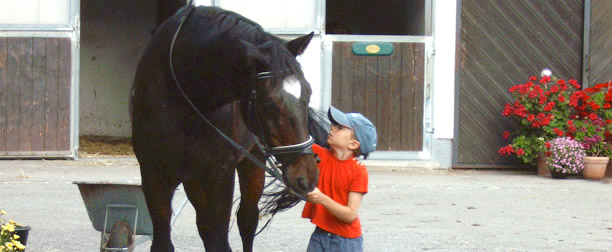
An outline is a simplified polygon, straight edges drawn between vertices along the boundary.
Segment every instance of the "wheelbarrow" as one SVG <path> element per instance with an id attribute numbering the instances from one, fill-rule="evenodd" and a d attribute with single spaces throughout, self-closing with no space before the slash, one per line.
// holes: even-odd
<path id="1" fill-rule="evenodd" d="M 147 241 L 152 239 L 153 231 L 151 218 L 147 208 L 142 188 L 140 184 L 124 184 L 108 182 L 79 182 L 75 181 L 74 184 L 78 185 L 79 190 L 85 205 L 90 220 L 95 230 L 100 231 L 101 233 L 100 251 L 133 251 L 134 247 Z M 177 209 L 173 214 L 171 220 L 171 226 L 182 211 L 187 202 L 187 198 L 185 198 Z"/>

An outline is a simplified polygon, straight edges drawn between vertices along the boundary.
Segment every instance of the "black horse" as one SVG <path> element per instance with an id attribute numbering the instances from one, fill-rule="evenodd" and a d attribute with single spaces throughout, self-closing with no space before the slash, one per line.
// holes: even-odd
<path id="1" fill-rule="evenodd" d="M 245 157 L 249 153 L 241 151 L 231 141 L 243 147 L 260 163 L 273 153 L 283 174 L 278 178 L 287 186 L 279 193 L 272 193 L 273 198 L 264 209 L 273 214 L 294 205 L 314 188 L 319 177 L 314 156 L 311 151 L 312 140 L 309 129 L 317 129 L 316 142 L 325 143 L 326 126 L 315 120 L 308 106 L 312 91 L 295 58 L 303 52 L 312 38 L 313 33 L 290 41 L 285 41 L 265 32 L 259 25 L 235 13 L 212 7 L 194 7 L 190 5 L 180 10 L 160 26 L 149 43 L 139 64 L 132 89 L 130 108 L 132 120 L 134 150 L 140 165 L 143 188 L 154 230 L 152 251 L 174 251 L 170 236 L 171 200 L 175 189 L 182 182 L 187 195 L 196 210 L 198 230 L 207 251 L 232 251 L 227 240 L 236 169 L 239 177 L 241 197 L 238 213 L 238 225 L 245 251 L 251 251 L 260 213 L 258 203 L 263 193 L 265 176 L 264 169 Z M 226 135 L 230 140 L 223 137 L 218 131 Z"/>

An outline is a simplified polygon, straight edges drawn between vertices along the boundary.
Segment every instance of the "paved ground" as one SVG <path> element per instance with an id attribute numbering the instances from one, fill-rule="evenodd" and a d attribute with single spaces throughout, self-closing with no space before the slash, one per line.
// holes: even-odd
<path id="1" fill-rule="evenodd" d="M 612 251 L 612 181 L 587 181 L 576 177 L 565 180 L 555 180 L 535 176 L 535 172 L 477 170 L 440 170 L 379 166 L 370 168 L 370 192 L 365 196 L 360 214 L 363 226 L 366 251 L 405 251 L 428 250 L 457 251 L 580 251 Z M 85 158 L 78 161 L 42 161 L 38 160 L 0 161 L 0 206 L 19 222 L 33 226 L 28 243 L 28 251 L 98 251 L 100 234 L 92 228 L 77 187 L 72 181 L 97 181 L 138 182 L 140 178 L 136 160 L 132 158 Z M 303 204 L 276 216 L 269 229 L 256 238 L 255 251 L 304 251 L 313 227 L 307 220 L 299 218 Z M 177 251 L 203 251 L 203 246 L 196 231 L 193 207 L 189 203 L 173 228 L 173 240 Z M 232 249 L 239 251 L 242 247 L 235 223 L 230 233 Z M 175 198 L 175 205 L 185 197 L 181 189 Z M 149 242 L 137 247 L 136 251 L 148 251 Z"/>

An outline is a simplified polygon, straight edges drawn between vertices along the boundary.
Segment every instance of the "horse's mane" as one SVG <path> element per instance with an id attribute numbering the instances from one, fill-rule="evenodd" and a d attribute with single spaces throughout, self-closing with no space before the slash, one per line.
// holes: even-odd
<path id="1" fill-rule="evenodd" d="M 312 108 L 309 108 L 308 121 L 309 133 L 313 138 L 316 144 L 326 148 L 329 148 L 327 141 L 328 136 L 331 125 L 331 123 L 327 116 L 327 113 L 321 110 L 316 109 Z"/>
<path id="2" fill-rule="evenodd" d="M 195 9 L 194 15 L 208 19 L 212 24 L 213 32 L 211 33 L 217 36 L 211 36 L 219 39 L 227 43 L 231 43 L 236 46 L 243 47 L 242 41 L 248 42 L 268 53 L 269 68 L 267 71 L 275 73 L 293 73 L 298 78 L 303 79 L 303 73 L 300 65 L 293 54 L 287 48 L 287 41 L 279 38 L 269 33 L 265 32 L 261 26 L 253 21 L 241 15 L 234 12 L 215 7 L 208 7 L 200 6 Z"/>

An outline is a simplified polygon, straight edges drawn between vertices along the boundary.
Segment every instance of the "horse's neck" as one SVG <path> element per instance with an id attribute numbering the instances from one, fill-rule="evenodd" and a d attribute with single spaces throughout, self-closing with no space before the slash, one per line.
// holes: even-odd
<path id="1" fill-rule="evenodd" d="M 239 100 L 239 94 L 235 90 L 235 83 L 226 83 L 214 81 L 210 81 L 202 80 L 202 81 L 193 85 L 197 85 L 197 88 L 193 88 L 190 97 L 194 97 L 193 102 L 204 109 L 209 111 L 218 109 L 223 106 L 228 104 Z"/>

